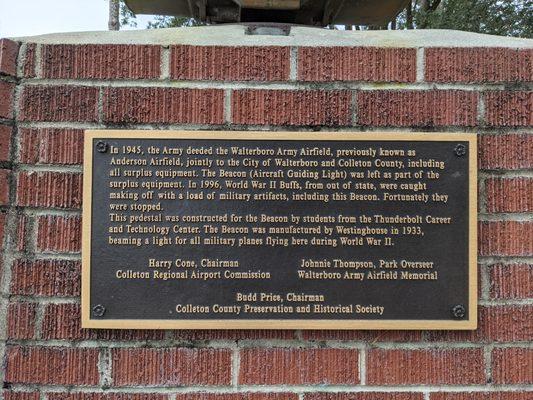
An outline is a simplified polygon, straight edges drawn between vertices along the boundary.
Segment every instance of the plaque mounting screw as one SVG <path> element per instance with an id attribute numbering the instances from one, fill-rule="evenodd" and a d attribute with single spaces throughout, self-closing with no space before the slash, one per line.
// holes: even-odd
<path id="1" fill-rule="evenodd" d="M 463 319 L 466 315 L 466 310 L 464 306 L 462 305 L 457 305 L 452 308 L 452 313 L 454 318 L 457 319 Z"/>
<path id="2" fill-rule="evenodd" d="M 106 142 L 102 141 L 98 141 L 96 144 L 96 150 L 101 153 L 103 153 L 107 152 L 108 148 L 108 144 Z"/>
<path id="3" fill-rule="evenodd" d="M 99 304 L 93 307 L 93 315 L 97 317 L 103 317 L 106 311 L 105 307 L 102 305 Z"/>
<path id="4" fill-rule="evenodd" d="M 463 144 L 457 144 L 455 147 L 454 152 L 456 156 L 461 157 L 465 155 L 466 155 L 466 146 Z"/>

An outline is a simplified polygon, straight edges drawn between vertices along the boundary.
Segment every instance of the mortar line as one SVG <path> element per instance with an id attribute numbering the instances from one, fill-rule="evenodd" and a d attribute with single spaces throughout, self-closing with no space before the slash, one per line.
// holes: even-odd
<path id="1" fill-rule="evenodd" d="M 290 47 L 290 51 L 289 68 L 289 80 L 292 81 L 298 81 L 298 48 L 296 47 Z"/>
<path id="2" fill-rule="evenodd" d="M 360 350 L 359 355 L 359 376 L 360 384 L 363 386 L 367 385 L 366 384 L 366 378 L 367 374 L 366 363 L 368 346 L 365 346 Z"/>
<path id="3" fill-rule="evenodd" d="M 492 373 L 492 355 L 493 345 L 487 345 L 486 347 L 485 345 L 483 352 L 485 367 L 485 371 L 486 379 L 487 383 L 492 384 L 493 380 Z"/>
<path id="4" fill-rule="evenodd" d="M 167 46 L 161 46 L 160 70 L 160 80 L 165 81 L 169 81 L 170 79 L 170 46 L 166 45 Z"/>
<path id="5" fill-rule="evenodd" d="M 231 371 L 231 385 L 237 388 L 239 385 L 240 363 L 240 350 L 238 347 L 233 349 L 232 353 L 232 357 L 231 362 L 232 360 Z"/>
<path id="6" fill-rule="evenodd" d="M 416 49 L 416 82 L 424 82 L 425 78 L 425 49 L 422 47 L 420 47 Z"/>
<path id="7" fill-rule="evenodd" d="M 35 78 L 33 79 L 40 80 L 41 80 L 43 76 L 42 69 L 43 71 L 42 65 L 43 67 L 42 60 L 42 44 L 36 44 L 35 48 L 34 61 L 34 72 Z"/>
<path id="8" fill-rule="evenodd" d="M 230 89 L 226 89 L 224 92 L 224 119 L 225 123 L 230 124 L 232 123 L 232 101 L 233 91 Z"/>

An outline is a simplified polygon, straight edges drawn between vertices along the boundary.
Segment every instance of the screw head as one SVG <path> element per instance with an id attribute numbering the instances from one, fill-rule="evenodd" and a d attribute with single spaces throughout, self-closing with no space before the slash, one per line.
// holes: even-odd
<path id="1" fill-rule="evenodd" d="M 454 149 L 454 152 L 456 156 L 461 157 L 465 155 L 466 155 L 466 146 L 463 144 L 457 144 Z"/>
<path id="2" fill-rule="evenodd" d="M 106 142 L 102 141 L 98 141 L 96 144 L 96 150 L 101 153 L 103 153 L 107 152 L 108 148 L 108 144 Z"/>
<path id="3" fill-rule="evenodd" d="M 105 315 L 106 310 L 104 306 L 99 304 L 93 307 L 93 315 L 97 317 L 101 317 Z"/>
<path id="4" fill-rule="evenodd" d="M 452 309 L 452 314 L 455 319 L 463 319 L 466 315 L 466 310 L 464 306 L 462 305 L 455 305 Z"/>

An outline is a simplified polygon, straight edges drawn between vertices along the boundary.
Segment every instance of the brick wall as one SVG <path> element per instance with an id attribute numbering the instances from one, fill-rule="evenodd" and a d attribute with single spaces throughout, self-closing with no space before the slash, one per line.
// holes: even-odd
<path id="1" fill-rule="evenodd" d="M 0 221 L 2 296 L 0 319 L 3 395 L 8 400 L 260 400 L 527 400 L 533 396 L 533 41 L 475 36 L 476 45 L 463 41 L 458 33 L 442 32 L 410 42 L 410 33 L 395 33 L 396 41 L 384 40 L 382 46 L 365 33 L 302 30 L 290 37 L 267 37 L 265 46 L 256 38 L 230 35 L 235 28 L 196 28 L 163 40 L 153 32 L 131 38 L 129 33 L 48 37 L 0 41 Z M 479 329 L 473 331 L 188 331 L 84 330 L 80 328 L 80 241 L 83 128 L 371 131 L 375 130 L 473 132 L 479 134 L 479 269 L 480 283 Z M 189 36 L 217 29 L 224 43 L 195 43 Z M 320 40 L 328 39 L 342 46 L 319 46 Z"/>

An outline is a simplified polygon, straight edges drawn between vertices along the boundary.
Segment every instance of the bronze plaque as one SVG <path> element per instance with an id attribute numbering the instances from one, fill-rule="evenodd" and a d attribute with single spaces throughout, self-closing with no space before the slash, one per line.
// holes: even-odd
<path id="1" fill-rule="evenodd" d="M 126 131 L 101 131 L 85 133 L 83 226 L 82 325 L 87 328 L 272 329 L 475 329 L 477 324 L 476 229 L 476 134 L 396 133 L 324 133 Z"/>

